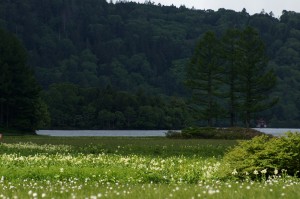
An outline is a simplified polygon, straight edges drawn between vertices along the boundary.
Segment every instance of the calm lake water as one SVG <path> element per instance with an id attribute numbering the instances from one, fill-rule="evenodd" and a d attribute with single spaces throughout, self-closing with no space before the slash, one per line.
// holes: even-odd
<path id="1" fill-rule="evenodd" d="M 253 128 L 255 129 L 262 132 L 267 134 L 271 134 L 275 136 L 280 136 L 289 131 L 294 132 L 300 132 L 300 129 L 296 129 L 280 128 Z"/>
<path id="2" fill-rule="evenodd" d="M 152 137 L 156 136 L 160 137 L 165 136 L 166 131 L 168 130 L 40 130 L 35 132 L 39 135 L 60 136 L 114 136 L 112 137 L 117 136 L 136 137 Z M 265 133 L 270 134 L 277 136 L 282 136 L 285 132 L 289 131 L 294 132 L 300 132 L 300 129 L 290 129 L 268 128 L 254 128 L 257 130 Z"/>
<path id="3" fill-rule="evenodd" d="M 62 136 L 117 136 L 136 137 L 146 137 L 150 136 L 152 137 L 157 136 L 161 137 L 166 135 L 164 134 L 168 131 L 166 130 L 40 130 L 35 132 L 39 135 Z"/>

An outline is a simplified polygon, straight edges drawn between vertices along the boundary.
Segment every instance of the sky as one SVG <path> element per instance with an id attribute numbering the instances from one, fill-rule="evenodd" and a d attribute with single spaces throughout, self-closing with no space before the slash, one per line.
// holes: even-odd
<path id="1" fill-rule="evenodd" d="M 186 1 L 180 0 L 150 0 L 156 4 L 160 3 L 163 5 L 174 5 L 178 7 L 181 5 L 185 5 L 188 9 L 194 7 L 194 8 L 203 10 L 206 9 L 218 10 L 219 8 L 232 9 L 230 10 L 241 11 L 244 7 L 248 13 L 252 15 L 252 14 L 259 13 L 264 9 L 267 13 L 273 12 L 275 17 L 280 17 L 283 10 L 291 11 L 300 12 L 300 0 L 184 0 Z M 132 1 L 143 3 L 146 1 L 144 0 L 127 0 Z"/>

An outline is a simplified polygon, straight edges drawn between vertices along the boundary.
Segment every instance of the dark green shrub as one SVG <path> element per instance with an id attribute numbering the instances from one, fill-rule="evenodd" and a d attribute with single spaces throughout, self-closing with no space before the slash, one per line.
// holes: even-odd
<path id="1" fill-rule="evenodd" d="M 237 177 L 242 178 L 248 177 L 255 178 L 263 176 L 268 177 L 266 176 L 277 174 L 277 170 L 279 174 L 298 175 L 300 168 L 300 134 L 288 132 L 286 136 L 280 137 L 270 137 L 265 135 L 256 137 L 251 140 L 247 141 L 240 142 L 237 146 L 232 149 L 224 156 L 222 165 L 224 167 L 221 172 L 224 177 L 232 176 L 233 174 Z"/>
<path id="2" fill-rule="evenodd" d="M 167 138 L 174 138 L 177 139 L 175 138 L 179 139 L 183 138 L 182 132 L 181 131 L 169 130 L 165 133 L 165 134 Z"/>
<path id="3" fill-rule="evenodd" d="M 209 139 L 213 139 L 214 137 L 217 133 L 217 128 L 206 127 L 202 128 L 196 127 L 192 127 L 182 130 L 183 137 L 188 138 L 192 138 Z"/>
<path id="4" fill-rule="evenodd" d="M 182 132 L 172 131 L 168 131 L 165 135 L 169 138 L 186 138 L 207 139 L 230 139 L 234 140 L 235 139 L 250 139 L 256 136 L 262 135 L 265 133 L 262 133 L 253 129 L 245 128 L 232 127 L 230 128 L 218 128 L 206 127 L 202 128 L 198 127 L 190 127 L 186 129 L 181 130 L 183 131 Z"/>

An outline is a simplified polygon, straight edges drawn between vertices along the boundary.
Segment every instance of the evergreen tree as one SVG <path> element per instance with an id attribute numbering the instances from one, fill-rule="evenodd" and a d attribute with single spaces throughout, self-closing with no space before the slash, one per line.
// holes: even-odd
<path id="1" fill-rule="evenodd" d="M 241 32 L 237 29 L 228 29 L 222 39 L 222 58 L 225 70 L 224 73 L 224 81 L 226 85 L 227 83 L 228 88 L 226 89 L 225 96 L 228 100 L 228 108 L 227 108 L 229 116 L 230 121 L 230 125 L 231 127 L 236 125 L 237 119 L 238 105 L 239 107 L 238 100 L 238 93 L 239 89 L 238 80 L 238 73 L 239 61 L 241 58 L 241 54 L 238 47 L 238 44 L 240 37 Z"/>
<path id="2" fill-rule="evenodd" d="M 40 119 L 38 116 L 36 108 L 40 101 L 39 95 L 40 89 L 30 69 L 26 64 L 26 51 L 16 37 L 5 31 L 0 29 L 0 72 L 1 76 L 0 83 L 0 127 L 5 128 L 12 128 L 27 131 L 34 131 L 38 124 Z"/>
<path id="3" fill-rule="evenodd" d="M 240 90 L 241 111 L 243 116 L 246 127 L 250 127 L 251 121 L 254 116 L 254 114 L 270 108 L 277 102 L 277 98 L 270 98 L 269 94 L 271 90 L 275 86 L 276 82 L 276 77 L 272 70 L 267 70 L 267 58 L 265 54 L 265 47 L 258 33 L 252 27 L 246 27 L 242 32 L 240 41 L 238 46 L 242 56 L 239 57 L 239 65 L 238 76 L 239 84 L 241 85 Z"/>
<path id="4" fill-rule="evenodd" d="M 196 47 L 195 52 L 191 59 L 190 63 L 187 67 L 187 79 L 186 83 L 188 87 L 192 89 L 193 101 L 191 108 L 198 114 L 200 120 L 206 120 L 208 126 L 213 126 L 213 120 L 219 116 L 220 112 L 220 106 L 218 102 L 219 94 L 219 89 L 221 81 L 222 73 L 222 69 L 220 59 L 220 41 L 218 40 L 213 32 L 207 32 L 202 38 Z"/>

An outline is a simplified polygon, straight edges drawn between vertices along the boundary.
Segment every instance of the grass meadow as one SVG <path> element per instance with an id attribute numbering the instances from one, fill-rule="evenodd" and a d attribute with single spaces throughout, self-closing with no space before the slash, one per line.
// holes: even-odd
<path id="1" fill-rule="evenodd" d="M 240 180 L 235 178 L 234 174 L 226 179 L 221 179 L 217 176 L 222 170 L 222 158 L 229 149 L 238 143 L 233 140 L 200 140 L 192 139 L 188 140 L 159 138 L 97 137 L 59 137 L 37 136 L 7 136 L 2 139 L 0 145 L 0 198 L 21 198 L 87 198 L 91 199 L 104 198 L 212 198 L 300 198 L 299 187 L 300 182 L 297 178 L 277 175 L 261 181 L 248 179 Z"/>

